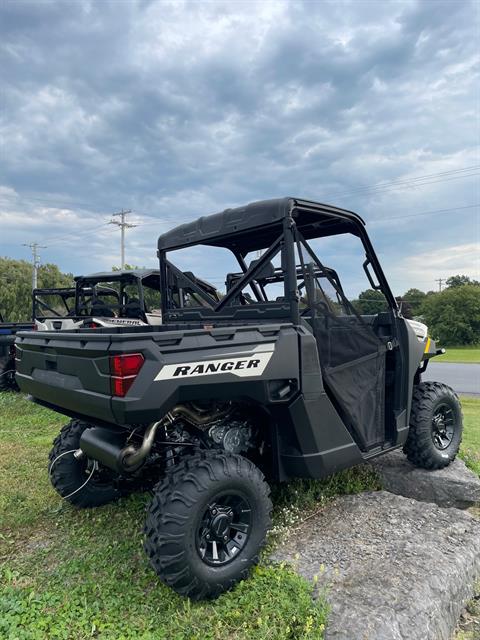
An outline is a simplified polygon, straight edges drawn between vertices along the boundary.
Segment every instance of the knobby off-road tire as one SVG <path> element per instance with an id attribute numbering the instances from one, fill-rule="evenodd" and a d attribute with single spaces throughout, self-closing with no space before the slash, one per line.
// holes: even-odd
<path id="1" fill-rule="evenodd" d="M 118 498 L 121 494 L 115 483 L 115 473 L 102 467 L 95 471 L 85 486 L 76 493 L 73 493 L 86 481 L 90 474 L 93 462 L 85 456 L 77 458 L 71 453 L 66 452 L 79 449 L 80 437 L 89 424 L 78 420 L 72 420 L 62 428 L 60 434 L 55 438 L 52 449 L 49 455 L 49 474 L 52 485 L 59 494 L 77 507 L 81 508 L 101 506 Z"/>
<path id="2" fill-rule="evenodd" d="M 11 390 L 18 391 L 18 387 L 15 380 L 15 363 L 14 359 L 10 359 L 5 361 L 1 360 L 0 363 L 0 391 L 6 391 Z"/>
<path id="3" fill-rule="evenodd" d="M 256 563 L 271 523 L 270 517 L 272 506 L 269 495 L 270 491 L 262 473 L 254 464 L 242 456 L 209 450 L 197 452 L 186 458 L 157 485 L 152 502 L 148 510 L 145 528 L 145 551 L 154 569 L 162 581 L 180 594 L 198 600 L 216 597 L 247 576 L 252 565 Z"/>
<path id="4" fill-rule="evenodd" d="M 420 384 L 415 388 L 413 395 L 409 434 L 403 451 L 412 464 L 427 469 L 439 469 L 445 467 L 453 461 L 460 447 L 463 427 L 461 407 L 457 394 L 448 386 L 442 383 L 426 381 Z"/>

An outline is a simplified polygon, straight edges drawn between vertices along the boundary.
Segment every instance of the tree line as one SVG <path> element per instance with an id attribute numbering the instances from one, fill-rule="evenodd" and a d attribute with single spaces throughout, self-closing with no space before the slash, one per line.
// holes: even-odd
<path id="1" fill-rule="evenodd" d="M 411 288 L 397 298 L 404 317 L 411 319 L 417 319 L 427 324 L 431 335 L 445 345 L 459 345 L 480 344 L 480 282 L 463 275 L 454 275 L 446 280 L 446 288 L 440 292 L 429 291 L 424 292 L 416 288 Z M 31 289 L 32 273 L 32 264 L 26 261 L 0 257 L 0 310 L 5 320 L 12 322 L 25 321 L 31 319 L 32 305 Z M 54 264 L 49 263 L 40 266 L 38 270 L 38 288 L 70 287 L 74 285 L 73 274 L 64 273 Z M 385 298 L 381 292 L 367 288 L 353 303 L 360 314 L 376 314 L 385 310 Z"/>
<path id="2" fill-rule="evenodd" d="M 15 322 L 30 321 L 32 314 L 32 263 L 25 261 L 0 257 L 0 311 L 5 321 Z M 53 288 L 74 286 L 73 275 L 64 273 L 54 264 L 48 263 L 38 267 L 37 288 Z"/>
<path id="3" fill-rule="evenodd" d="M 463 275 L 453 275 L 446 280 L 446 287 L 440 292 L 429 291 L 424 292 L 416 288 L 409 289 L 401 296 L 397 297 L 397 301 L 405 318 L 418 320 L 424 322 L 429 328 L 429 334 L 443 345 L 467 345 L 480 344 L 480 282 Z M 354 303 L 360 314 L 376 314 L 385 309 L 385 299 L 382 293 L 371 288 L 359 294 L 358 299 Z"/>

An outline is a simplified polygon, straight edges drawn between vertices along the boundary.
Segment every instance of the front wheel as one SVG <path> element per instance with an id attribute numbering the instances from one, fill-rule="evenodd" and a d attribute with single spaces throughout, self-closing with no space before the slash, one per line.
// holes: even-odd
<path id="1" fill-rule="evenodd" d="M 242 456 L 209 450 L 198 452 L 180 462 L 157 487 L 147 515 L 145 530 L 145 550 L 154 569 L 162 581 L 180 594 L 196 600 L 216 597 L 247 576 L 251 566 L 257 562 L 259 552 L 264 543 L 270 524 L 271 504 L 268 485 L 259 469 L 251 462 Z"/>
<path id="2" fill-rule="evenodd" d="M 428 469 L 439 469 L 445 467 L 453 461 L 459 449 L 462 437 L 463 428 L 461 406 L 457 395 L 450 387 L 442 383 L 428 381 L 417 385 L 413 394 L 409 434 L 403 449 L 408 459 L 417 466 Z"/>

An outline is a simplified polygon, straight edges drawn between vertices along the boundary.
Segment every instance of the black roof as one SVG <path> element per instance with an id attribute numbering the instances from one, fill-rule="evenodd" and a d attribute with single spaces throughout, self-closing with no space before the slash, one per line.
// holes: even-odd
<path id="1" fill-rule="evenodd" d="M 121 270 L 101 272 L 85 275 L 77 276 L 73 279 L 76 281 L 86 279 L 90 280 L 107 281 L 120 280 L 124 277 L 131 277 L 139 279 L 143 279 L 151 275 L 159 276 L 159 269 L 129 269 L 127 270 Z"/>
<path id="2" fill-rule="evenodd" d="M 74 287 L 65 287 L 57 288 L 59 287 L 53 288 L 38 288 L 33 290 L 33 296 L 40 295 L 58 295 L 68 297 L 76 294 L 76 290 Z"/>
<path id="3" fill-rule="evenodd" d="M 160 236 L 158 240 L 158 251 L 177 249 L 196 244 L 200 244 L 226 247 L 244 254 L 270 245 L 280 235 L 284 218 L 292 214 L 301 233 L 307 238 L 318 237 L 346 232 L 353 233 L 365 224 L 361 217 L 353 212 L 330 205 L 289 197 L 277 199 L 259 201 L 211 215 L 199 218 L 193 221 L 176 227 Z"/>

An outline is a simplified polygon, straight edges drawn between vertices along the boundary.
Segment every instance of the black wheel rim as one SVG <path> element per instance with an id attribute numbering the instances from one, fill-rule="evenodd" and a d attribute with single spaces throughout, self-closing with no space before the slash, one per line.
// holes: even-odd
<path id="1" fill-rule="evenodd" d="M 440 450 L 445 450 L 451 443 L 454 436 L 456 423 L 454 411 L 451 406 L 444 403 L 437 406 L 433 414 L 432 421 L 432 437 L 435 447 Z"/>
<path id="2" fill-rule="evenodd" d="M 252 521 L 252 513 L 249 501 L 244 494 L 229 492 L 214 497 L 209 503 L 203 515 L 196 534 L 196 546 L 201 559 L 207 564 L 216 566 L 225 565 L 231 562 L 240 555 L 250 536 Z"/>

